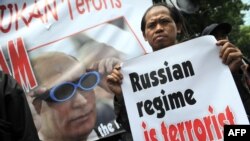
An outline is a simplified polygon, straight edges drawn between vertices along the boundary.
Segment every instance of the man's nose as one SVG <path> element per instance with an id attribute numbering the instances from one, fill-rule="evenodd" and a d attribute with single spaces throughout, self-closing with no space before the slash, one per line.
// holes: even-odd
<path id="1" fill-rule="evenodd" d="M 156 32 L 162 32 L 163 30 L 163 26 L 161 24 L 157 24 L 156 27 Z"/>
<path id="2" fill-rule="evenodd" d="M 79 90 L 76 90 L 76 93 L 74 97 L 73 98 L 73 107 L 77 107 L 86 105 L 88 102 L 89 101 L 85 98 L 84 94 L 85 93 Z"/>

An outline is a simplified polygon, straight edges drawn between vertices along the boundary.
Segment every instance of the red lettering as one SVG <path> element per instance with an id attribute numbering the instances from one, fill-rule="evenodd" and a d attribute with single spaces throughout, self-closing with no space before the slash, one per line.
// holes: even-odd
<path id="1" fill-rule="evenodd" d="M 89 13 L 90 11 L 89 0 L 85 0 L 86 5 L 87 3 L 87 9 Z"/>
<path id="2" fill-rule="evenodd" d="M 16 16 L 16 22 L 15 20 L 16 24 L 16 30 L 18 30 L 18 23 L 19 19 L 23 19 L 22 20 L 25 24 L 27 27 L 29 24 L 28 20 L 26 20 L 26 18 L 21 14 L 23 14 L 25 9 L 26 9 L 26 3 L 24 3 L 21 10 L 19 12 L 18 6 L 19 5 L 15 4 Z"/>
<path id="3" fill-rule="evenodd" d="M 99 6 L 96 5 L 96 1 L 92 1 L 93 5 L 96 10 L 101 10 L 102 6 L 102 2 L 99 1 Z"/>
<path id="4" fill-rule="evenodd" d="M 43 19 L 42 18 L 43 15 L 41 14 L 39 9 L 37 5 L 37 1 L 35 0 L 34 7 L 33 5 L 33 9 L 30 13 L 30 16 L 28 20 L 28 22 L 29 24 L 32 20 L 32 18 L 40 18 L 43 23 L 44 23 Z"/>
<path id="5" fill-rule="evenodd" d="M 0 21 L 1 21 L 0 26 L 0 30 L 4 33 L 6 33 L 10 31 L 12 23 L 12 14 L 13 16 L 12 5 L 11 4 L 7 4 L 9 5 L 7 6 L 10 12 L 9 21 L 7 22 L 6 20 L 4 21 L 4 11 L 6 10 L 6 6 L 2 5 L 0 5 L 1 14 Z M 5 29 L 4 27 L 4 23 L 5 22 L 7 26 L 6 27 Z"/>
<path id="6" fill-rule="evenodd" d="M 212 115 L 211 117 L 213 125 L 214 125 L 215 131 L 217 135 L 218 139 L 222 138 L 221 132 L 218 126 L 218 123 L 217 123 L 215 115 Z"/>
<path id="7" fill-rule="evenodd" d="M 177 134 L 178 131 L 176 127 L 174 126 L 176 125 L 170 125 L 169 128 L 169 137 L 171 141 L 178 141 Z"/>
<path id="8" fill-rule="evenodd" d="M 150 137 L 151 141 L 158 141 L 156 137 L 156 133 L 155 129 L 150 129 Z"/>
<path id="9" fill-rule="evenodd" d="M 3 71 L 4 72 L 11 75 L 10 71 L 8 67 L 7 62 L 4 56 L 4 54 L 2 50 L 2 48 L 0 45 L 0 66 Z"/>
<path id="10" fill-rule="evenodd" d="M 224 127 L 224 124 L 226 123 L 224 123 L 226 119 L 225 115 L 223 114 L 225 113 L 219 113 L 218 117 L 218 121 L 221 127 L 223 127 Z M 222 128 L 221 132 L 222 131 L 223 134 L 223 128 Z"/>
<path id="11" fill-rule="evenodd" d="M 234 118 L 233 114 L 230 109 L 228 105 L 226 108 L 226 114 L 227 120 L 228 120 L 230 124 L 235 124 Z"/>
<path id="12" fill-rule="evenodd" d="M 71 5 L 70 0 L 67 0 L 69 11 L 71 20 L 73 20 L 73 14 Z M 63 1 L 65 0 L 61 0 Z"/>
<path id="13" fill-rule="evenodd" d="M 17 43 L 15 46 L 14 41 L 9 41 L 8 44 L 9 58 L 10 56 L 11 64 L 12 68 L 13 76 L 24 88 L 26 90 L 28 90 L 29 86 L 31 88 L 35 88 L 33 87 L 37 86 L 37 83 L 34 76 L 30 63 L 25 47 L 23 42 L 22 38 L 17 38 Z"/>
<path id="14" fill-rule="evenodd" d="M 57 11 L 56 0 L 53 0 L 53 7 L 55 8 L 51 8 L 47 1 L 48 0 L 45 0 L 45 5 L 44 9 L 45 13 L 45 21 L 48 22 L 47 10 L 48 11 L 49 11 L 52 15 L 57 22 L 58 19 Z"/>
<path id="15" fill-rule="evenodd" d="M 81 6 L 84 6 L 84 0 L 76 0 L 76 8 L 77 10 L 80 14 L 84 14 L 85 13 L 85 9 Z"/>
<path id="16" fill-rule="evenodd" d="M 167 135 L 168 133 L 167 128 L 164 122 L 162 122 L 161 125 L 161 131 L 164 138 L 164 141 L 168 141 L 169 140 Z"/>
<path id="17" fill-rule="evenodd" d="M 154 128 L 149 130 L 149 134 L 148 135 L 147 126 L 145 122 L 142 122 L 142 126 L 144 130 L 144 135 L 145 141 L 158 141 L 156 137 L 156 132 Z M 149 138 L 150 136 L 150 140 Z"/>
<path id="18" fill-rule="evenodd" d="M 189 141 L 193 141 L 192 130 L 192 121 L 190 120 L 188 121 L 186 121 L 185 124 L 186 129 L 188 134 L 189 140 Z"/>
<path id="19" fill-rule="evenodd" d="M 104 0 L 104 3 L 105 7 L 104 5 L 105 9 L 107 9 L 107 5 L 106 0 Z"/>
<path id="20" fill-rule="evenodd" d="M 111 2 L 112 8 L 114 8 L 114 5 L 113 0 L 109 1 Z"/>
<path id="21" fill-rule="evenodd" d="M 195 119 L 193 124 L 194 130 L 194 132 L 196 136 L 199 141 L 206 141 L 206 134 L 205 127 L 204 127 L 202 122 L 198 119 Z"/>
<path id="22" fill-rule="evenodd" d="M 184 133 L 184 123 L 182 122 L 177 124 L 177 128 L 178 128 L 181 140 L 184 141 L 185 140 Z"/>
<path id="23" fill-rule="evenodd" d="M 29 27 L 32 21 L 32 20 L 37 19 L 41 20 L 42 23 L 48 23 L 50 19 L 50 17 L 56 21 L 60 20 L 59 19 L 59 14 L 57 10 L 58 2 L 60 1 L 56 0 L 46 0 L 42 1 L 34 0 L 34 2 L 32 3 L 22 2 L 6 4 L 7 5 L 0 5 L 0 30 L 2 33 L 6 33 L 10 32 L 14 27 L 16 31 L 21 27 L 24 26 Z M 65 4 L 67 4 L 68 10 L 69 15 L 71 20 L 74 20 L 74 10 L 80 14 L 83 14 L 87 12 L 91 12 L 91 11 L 93 7 L 93 10 L 99 11 L 110 8 L 121 8 L 122 4 L 122 0 L 70 0 L 66 0 Z M 63 2 L 64 4 L 64 0 L 60 0 Z M 76 3 L 71 3 L 74 2 Z"/>
<path id="24" fill-rule="evenodd" d="M 145 122 L 142 122 L 142 126 L 144 130 L 144 135 L 145 141 L 150 141 L 149 138 L 148 133 L 146 127 L 147 129 L 147 126 Z"/>
<path id="25" fill-rule="evenodd" d="M 117 0 L 115 5 L 116 5 L 117 8 L 121 8 L 121 4 L 122 5 L 120 0 Z"/>
<path id="26" fill-rule="evenodd" d="M 205 124 L 205 128 L 206 127 L 209 139 L 210 140 L 214 140 L 211 129 L 211 120 L 210 116 L 206 116 L 208 117 L 204 117 L 203 120 Z"/>
<path id="27" fill-rule="evenodd" d="M 176 124 L 169 125 L 169 127 L 164 123 L 166 122 L 161 122 L 160 128 L 161 132 L 162 138 L 165 141 L 171 140 L 172 141 L 187 140 L 191 141 L 196 140 L 202 141 L 209 140 L 219 140 L 223 139 L 223 127 L 225 123 L 230 121 L 230 122 L 234 123 L 234 116 L 229 107 L 230 106 L 227 106 L 224 112 L 219 113 L 215 115 L 212 106 L 209 106 L 208 110 L 210 115 L 207 116 L 202 118 L 197 118 L 193 120 L 183 121 L 185 122 L 180 122 Z M 144 129 L 144 136 L 146 140 L 154 141 L 157 140 L 156 133 L 154 128 L 149 129 L 145 129 L 148 128 L 144 122 L 143 123 L 142 125 Z"/>

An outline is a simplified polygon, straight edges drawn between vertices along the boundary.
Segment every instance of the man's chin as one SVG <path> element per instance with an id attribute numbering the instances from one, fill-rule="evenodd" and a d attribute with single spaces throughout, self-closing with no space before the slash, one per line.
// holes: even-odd
<path id="1" fill-rule="evenodd" d="M 93 128 L 89 128 L 89 130 L 85 128 L 85 129 L 80 130 L 82 129 L 71 131 L 71 133 L 68 133 L 68 138 L 69 136 L 70 140 L 77 140 L 75 141 L 87 139 L 90 133 L 92 132 Z"/>

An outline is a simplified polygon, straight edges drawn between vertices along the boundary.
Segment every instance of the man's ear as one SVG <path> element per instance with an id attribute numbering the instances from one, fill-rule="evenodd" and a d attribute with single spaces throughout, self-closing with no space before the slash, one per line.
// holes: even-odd
<path id="1" fill-rule="evenodd" d="M 42 104 L 42 100 L 35 98 L 32 103 L 37 113 L 40 115 L 41 111 Z"/>

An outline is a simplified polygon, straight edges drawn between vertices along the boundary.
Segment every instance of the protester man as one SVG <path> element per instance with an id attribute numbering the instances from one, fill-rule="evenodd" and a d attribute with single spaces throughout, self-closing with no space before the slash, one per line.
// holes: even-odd
<path id="1" fill-rule="evenodd" d="M 25 93 L 15 79 L 10 76 L 9 74 L 5 74 L 4 72 L 0 71 L 0 140 L 3 141 L 40 141 L 38 137 L 37 131 L 35 127 L 29 106 L 26 99 Z"/>
<path id="2" fill-rule="evenodd" d="M 183 34 L 185 30 L 185 26 L 183 23 L 183 17 L 177 9 L 171 6 L 167 5 L 163 3 L 159 3 L 151 6 L 146 11 L 142 19 L 141 24 L 141 28 L 145 41 L 148 41 L 153 51 L 157 51 L 166 48 L 175 46 L 172 46 L 178 43 L 177 36 Z M 117 115 L 119 122 L 128 130 L 124 134 L 123 139 L 127 141 L 132 141 L 132 138 L 127 116 L 126 108 L 124 104 L 123 95 L 121 88 L 123 77 L 121 70 L 122 69 L 120 65 L 114 67 L 112 74 L 108 75 L 107 81 L 109 85 L 110 90 L 112 90 L 115 95 L 115 107 L 117 110 Z M 220 56 L 224 64 L 229 66 L 231 72 L 236 71 L 240 68 L 240 64 L 242 54 L 241 51 L 235 48 L 235 45 L 231 44 L 228 40 L 220 40 L 215 44 L 220 47 Z"/>
<path id="3" fill-rule="evenodd" d="M 242 56 L 239 58 L 242 60 L 237 62 L 240 64 L 232 64 L 235 65 L 240 65 L 241 67 L 235 71 L 231 71 L 235 82 L 239 92 L 245 108 L 249 118 L 250 119 L 250 78 L 250 74 L 249 61 L 246 57 Z M 231 32 L 232 28 L 231 24 L 227 23 L 214 23 L 204 28 L 204 29 L 201 34 L 202 36 L 207 35 L 212 35 L 218 40 L 229 40 L 229 33 Z M 236 47 L 234 47 L 230 50 L 240 50 Z"/>

